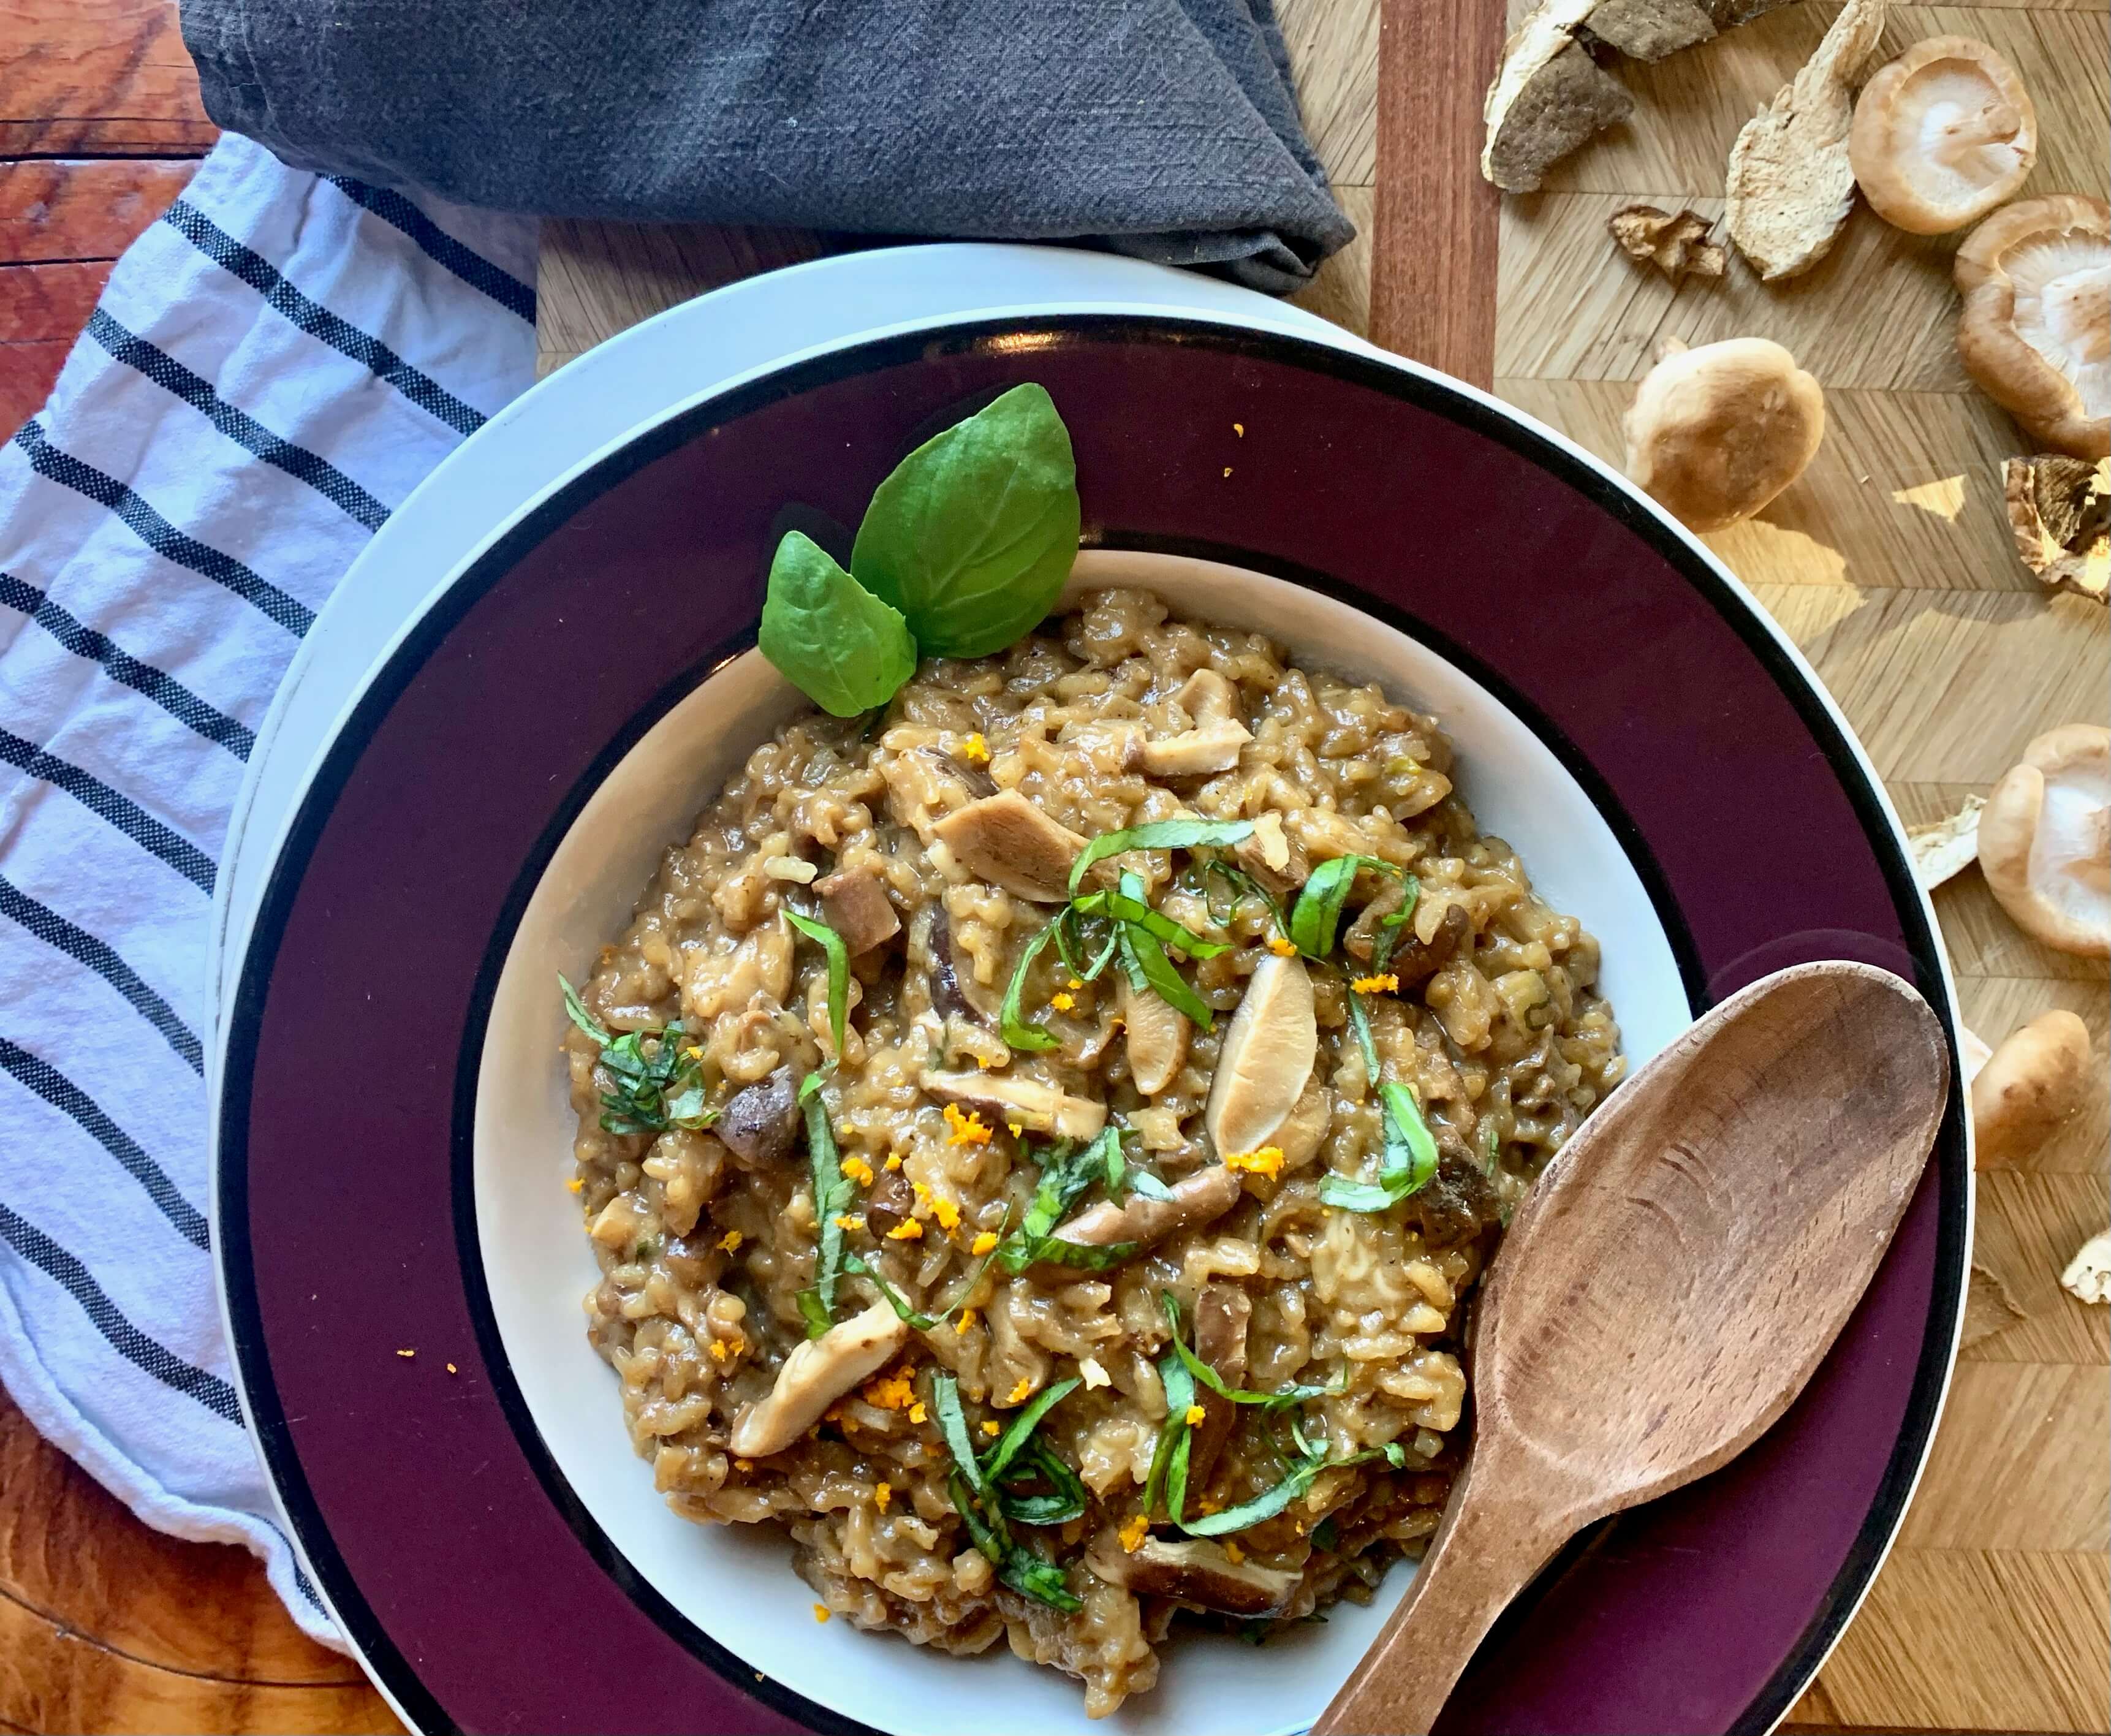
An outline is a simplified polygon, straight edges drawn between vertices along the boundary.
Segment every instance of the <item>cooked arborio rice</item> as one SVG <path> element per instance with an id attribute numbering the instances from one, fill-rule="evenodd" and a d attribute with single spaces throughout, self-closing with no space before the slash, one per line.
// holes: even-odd
<path id="1" fill-rule="evenodd" d="M 1297 667 L 1266 638 L 1174 618 L 1153 594 L 1099 592 L 998 657 L 926 662 L 875 725 L 805 715 L 760 747 L 665 863 L 581 993 L 611 1033 L 658 1033 L 671 1022 L 718 1117 L 708 1130 L 603 1131 L 601 1045 L 579 1029 L 566 1037 L 584 1218 L 605 1276 L 585 1302 L 590 1338 L 615 1371 L 633 1443 L 674 1511 L 701 1523 L 782 1522 L 823 1612 L 961 1654 L 995 1644 L 1078 1676 L 1094 1716 L 1152 1687 L 1175 1616 L 1264 1632 L 1373 1589 L 1392 1559 L 1423 1550 L 1463 1454 L 1462 1305 L 1528 1181 L 1623 1073 L 1592 937 L 1539 900 L 1510 848 L 1480 833 L 1449 779 L 1452 748 L 1432 724 L 1369 687 Z M 1017 1053 L 1001 1039 L 1001 1002 L 1023 948 L 1060 907 L 981 878 L 973 832 L 935 830 L 947 816 L 1006 790 L 1083 839 L 1177 815 L 1260 821 L 1237 848 L 1138 851 L 1113 859 L 1087 889 L 1133 869 L 1158 911 L 1228 949 L 1175 965 L 1217 1018 L 1169 1057 L 1167 1007 L 1133 995 L 1119 963 L 1088 981 L 1051 945 L 1028 970 L 1019 1009 L 1060 1047 Z M 987 1251 L 1023 1221 L 1054 1146 L 1050 1114 L 1083 1139 L 1109 1115 L 1146 1188 L 1201 1176 L 1212 1211 L 1097 1270 L 1040 1266 L 1015 1275 Z M 1051 1563 L 1068 1611 L 1014 1589 L 969 1535 L 941 1420 L 948 1372 L 974 1447 L 985 1452 L 1037 1393 L 1078 1377 L 1033 1435 L 1086 1486 L 1087 1510 L 1065 1522 L 1010 1524 L 1012 1546 Z M 1318 1057 L 1293 1108 L 1251 1152 L 1219 1152 L 1206 1132 L 1214 1074 L 1250 977 L 1309 979 Z M 841 1155 L 843 1251 L 875 1265 L 931 1329 L 901 1324 L 868 1276 L 841 1277 L 829 1334 L 772 1399 L 788 1356 L 810 1340 L 799 1296 L 817 1277 L 815 1192 L 797 1083 L 813 1073 Z M 1390 976 L 1360 992 L 1384 1077 L 1411 1086 L 1439 1152 L 1434 1178 L 1386 1210 L 1323 1205 L 1320 1178 L 1376 1175 L 1387 1123 L 1350 1016 L 1351 980 Z M 1316 866 L 1352 852 L 1409 870 L 1419 892 L 1383 971 L 1370 963 L 1406 884 L 1369 868 L 1356 874 L 1330 957 L 1289 961 L 1278 913 Z M 1329 1461 L 1273 1517 L 1198 1540 L 1143 1502 L 1155 1447 L 1190 1424 L 1184 1517 L 1191 1525 L 1263 1496 L 1311 1453 Z M 1169 1293 L 1187 1341 L 1235 1389 L 1323 1388 L 1293 1407 L 1235 1406 L 1205 1387 L 1168 1429 Z M 833 917 L 853 943 L 845 1053 L 832 1056 L 827 957 L 779 916 Z M 1065 1207 L 1065 1221 L 1151 1202 L 1100 1183 Z M 1142 1021 L 1160 1047 L 1132 1058 L 1128 1025 Z"/>

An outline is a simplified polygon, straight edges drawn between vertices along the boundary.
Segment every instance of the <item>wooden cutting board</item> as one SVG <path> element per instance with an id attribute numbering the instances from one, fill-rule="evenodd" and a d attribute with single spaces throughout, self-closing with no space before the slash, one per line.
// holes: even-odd
<path id="1" fill-rule="evenodd" d="M 1809 0 L 1655 68 L 1631 70 L 1636 119 L 1564 164 L 1541 194 L 1500 202 L 1474 173 L 1479 99 L 1501 34 L 1500 0 L 1278 0 L 1310 129 L 1360 237 L 1300 299 L 1327 317 L 1495 389 L 1593 450 L 1618 459 L 1618 420 L 1657 336 L 1768 335 L 1789 346 L 1826 386 L 1832 425 L 1812 470 L 1759 520 L 1711 540 L 1809 655 L 1852 720 L 1908 820 L 1933 817 L 1993 782 L 2034 734 L 2059 722 L 2105 718 L 2111 643 L 2102 608 L 2041 598 L 2009 550 L 1995 470 L 2020 444 L 2006 417 L 1974 393 L 1954 361 L 1948 240 L 1906 238 L 1859 211 L 1835 256 L 1806 279 L 1764 289 L 1736 263 L 1725 283 L 1671 287 L 1613 252 L 1605 215 L 1634 198 L 1719 211 L 1725 153 L 1738 126 L 1798 66 L 1836 7 Z M 1977 1258 L 2017 1311 L 1982 1297 L 1994 1332 L 1963 1351 L 1936 1447 L 1900 1539 L 1854 1626 L 1793 1716 L 1791 1729 L 2111 1731 L 2106 1652 L 2111 1519 L 2111 1310 L 2082 1308 L 2055 1281 L 2073 1247 L 2107 1221 L 2106 971 L 2026 941 L 1970 871 L 1936 898 L 1969 1020 L 1990 1040 L 2053 1005 L 2079 1011 L 2098 1044 L 2096 1094 L 2079 1120 L 2021 1170 L 1981 1177 Z M 150 1534 L 34 1433 L 0 1394 L 0 1729 L 359 1732 L 396 1727 L 353 1667 L 296 1633 L 248 1556 Z M 174 39 L 170 0 L 0 0 L 0 152 L 34 157 L 0 193 L 0 384 L 11 345 L 48 345 L 16 370 L 52 367 L 89 302 L 31 175 L 89 191 L 95 175 L 138 193 L 138 223 L 181 165 L 47 169 L 52 152 L 174 158 L 210 139 Z M 552 223 L 544 229 L 539 329 L 545 370 L 640 319 L 713 286 L 821 252 L 805 234 Z M 2029 192 L 2106 192 L 2107 0 L 1894 8 L 1886 52 L 1929 34 L 1969 33 L 1998 46 L 2034 92 L 2044 139 Z"/>

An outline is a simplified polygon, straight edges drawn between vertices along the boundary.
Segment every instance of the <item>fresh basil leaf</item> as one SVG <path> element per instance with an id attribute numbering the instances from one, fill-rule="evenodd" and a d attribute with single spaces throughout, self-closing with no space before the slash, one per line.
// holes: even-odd
<path id="1" fill-rule="evenodd" d="M 998 1577 L 1012 1589 L 1064 1613 L 1074 1613 L 1083 1608 L 1082 1601 L 1069 1591 L 1065 1569 L 1024 1545 L 1014 1547 L 1000 1568 Z"/>
<path id="2" fill-rule="evenodd" d="M 1069 1377 L 1042 1391 L 1015 1418 L 980 1466 L 983 1479 L 992 1483 L 1001 1478 L 1033 1434 L 1033 1431 L 1047 1412 L 1081 1384 L 1078 1377 Z"/>
<path id="3" fill-rule="evenodd" d="M 1081 518 L 1073 451 L 1067 430 L 1046 389 L 1031 383 L 1018 386 L 910 452 L 876 489 L 856 534 L 851 568 L 859 582 L 899 611 L 925 655 L 972 658 L 1005 649 L 1039 623 L 1056 602 L 1078 552 Z"/>
<path id="4" fill-rule="evenodd" d="M 757 640 L 764 657 L 792 684 L 831 715 L 847 718 L 886 704 L 915 673 L 919 649 L 901 612 L 868 589 L 802 533 L 790 530 L 781 541 L 772 561 Z"/>
<path id="5" fill-rule="evenodd" d="M 1323 958 L 1334 949 L 1342 907 L 1360 870 L 1411 881 L 1411 877 L 1396 865 L 1372 857 L 1352 854 L 1323 861 L 1313 870 L 1290 913 L 1288 938 L 1306 957 Z M 1399 922 L 1393 924 L 1394 933 L 1406 917 L 1396 912 Z"/>
<path id="6" fill-rule="evenodd" d="M 948 1493 L 969 1533 L 971 1542 L 991 1562 L 1001 1566 L 1011 1552 L 1010 1541 L 1001 1516 L 992 1516 L 978 1508 L 978 1500 L 960 1472 L 956 1470 L 947 1475 Z"/>
<path id="7" fill-rule="evenodd" d="M 974 1493 L 979 1494 L 985 1487 L 980 1462 L 974 1447 L 958 1392 L 957 1380 L 951 1372 L 937 1371 L 932 1375 L 933 1410 L 938 1420 L 941 1434 L 956 1466 L 956 1473 Z"/>
<path id="8" fill-rule="evenodd" d="M 1164 1493 L 1165 1511 L 1169 1520 L 1178 1525 L 1183 1516 L 1193 1437 L 1193 1425 L 1184 1426 L 1174 1443 L 1168 1466 Z"/>
<path id="9" fill-rule="evenodd" d="M 1347 996 L 1350 1022 L 1361 1052 L 1366 1070 L 1367 1081 L 1375 1084 L 1381 1076 L 1380 1063 L 1363 995 L 1351 988 Z"/>
<path id="10" fill-rule="evenodd" d="M 1080 916 L 1105 916 L 1137 925 L 1166 945 L 1169 945 L 1196 959 L 1213 957 L 1231 950 L 1229 943 L 1215 942 L 1198 934 L 1137 898 L 1115 893 L 1101 892 L 1086 895 L 1076 900 L 1074 907 Z"/>
<path id="11" fill-rule="evenodd" d="M 1035 1246 L 1029 1264 L 1042 1264 L 1080 1270 L 1096 1271 L 1109 1270 L 1133 1258 L 1140 1250 L 1141 1243 L 1078 1244 L 1051 1235 L 1042 1238 Z"/>
<path id="12" fill-rule="evenodd" d="M 1417 1191 L 1434 1176 L 1438 1165 L 1438 1149 L 1410 1088 L 1400 1081 L 1385 1081 L 1378 1087 L 1387 1127 L 1387 1168 L 1405 1170 L 1408 1178 L 1405 1193 Z"/>
<path id="13" fill-rule="evenodd" d="M 1492 1178 L 1499 1166 L 1502 1142 L 1499 1126 L 1491 1116 L 1485 1119 L 1482 1140 L 1486 1173 Z"/>
<path id="14" fill-rule="evenodd" d="M 1405 1195 L 1384 1182 L 1364 1182 L 1332 1172 L 1319 1179 L 1317 1196 L 1323 1205 L 1337 1209 L 1373 1215 L 1387 1211 Z"/>
<path id="15" fill-rule="evenodd" d="M 707 1128 L 717 1119 L 718 1111 L 707 1104 L 703 1085 L 698 1081 L 692 1083 L 667 1101 L 665 1111 L 667 1120 L 675 1127 L 694 1131 Z"/>
<path id="16" fill-rule="evenodd" d="M 1214 1028 L 1214 1011 L 1183 978 L 1153 934 L 1136 925 L 1124 925 L 1130 956 L 1134 959 L 1147 988 L 1205 1031 Z"/>
<path id="17" fill-rule="evenodd" d="M 877 1268 L 854 1252 L 844 1256 L 844 1270 L 869 1279 L 899 1318 L 919 1331 L 934 1331 L 956 1314 L 974 1292 L 997 1255 L 996 1247 L 984 1256 L 956 1294 L 955 1300 L 937 1316 L 915 1310 Z M 999 1227 L 1000 1247 L 1005 1226 Z"/>
<path id="18" fill-rule="evenodd" d="M 578 993 L 561 972 L 558 976 L 565 1010 L 571 1022 L 605 1049 L 611 1046 L 612 1040 L 611 1034 L 588 1011 Z"/>
<path id="19" fill-rule="evenodd" d="M 833 1325 L 831 1312 L 815 1288 L 808 1288 L 798 1292 L 796 1299 L 810 1339 L 820 1338 Z"/>
<path id="20" fill-rule="evenodd" d="M 1400 877 L 1405 891 L 1401 907 L 1382 919 L 1373 945 L 1372 974 L 1383 974 L 1405 927 L 1412 917 L 1419 902 L 1419 880 L 1414 875 L 1401 871 Z"/>
<path id="21" fill-rule="evenodd" d="M 1146 1198 L 1159 1201 L 1170 1201 L 1174 1196 L 1170 1188 L 1152 1172 L 1131 1166 L 1126 1173 L 1126 1183 L 1128 1189 Z"/>
<path id="22" fill-rule="evenodd" d="M 826 1320 L 833 1321 L 836 1290 L 842 1259 L 842 1229 L 837 1220 L 850 1202 L 851 1183 L 843 1175 L 824 1100 L 818 1090 L 802 1084 L 801 1095 L 804 1102 L 809 1142 L 814 1207 L 818 1221 L 815 1290 Z M 809 1335 L 815 1336 L 813 1316 L 808 1316 Z"/>
<path id="23" fill-rule="evenodd" d="M 1089 1506 L 1089 1496 L 1080 1478 L 1043 1443 L 1037 1442 L 1013 1468 L 1012 1477 L 1037 1475 L 1051 1485 L 1052 1493 L 1022 1494 L 1009 1489 L 999 1489 L 996 1497 L 998 1508 L 1006 1518 L 1017 1522 L 1037 1525 L 1058 1525 L 1083 1516 Z"/>
<path id="24" fill-rule="evenodd" d="M 1159 1361 L 1158 1370 L 1168 1410 L 1154 1452 L 1144 1490 L 1144 1511 L 1146 1516 L 1156 1510 L 1164 1499 L 1175 1452 L 1185 1439 L 1190 1426 L 1186 1420 L 1187 1409 L 1195 1403 L 1195 1384 L 1188 1369 L 1175 1353 L 1169 1351 Z"/>
<path id="25" fill-rule="evenodd" d="M 826 956 L 828 972 L 828 1011 L 836 1061 L 840 1064 L 844 1052 L 847 1029 L 849 960 L 847 948 L 841 935 L 826 923 L 787 908 L 781 914 L 799 932 L 821 945 Z"/>
<path id="26" fill-rule="evenodd" d="M 1006 1236 L 996 1252 L 1006 1270 L 1016 1275 L 1044 1257 L 1046 1249 L 1067 1249 L 1071 1244 L 1056 1243 L 1050 1232 L 1094 1182 L 1097 1168 L 1089 1152 L 1078 1153 L 1065 1141 L 1048 1147 L 1041 1158 L 1041 1172 L 1035 1194 L 1017 1230 Z M 1133 1244 L 1123 1244 L 1123 1258 L 1134 1251 Z"/>
<path id="27" fill-rule="evenodd" d="M 1060 1047 L 1060 1039 L 1047 1030 L 1024 1022 L 1022 1005 L 1024 987 L 1032 965 L 1050 943 L 1059 937 L 1061 925 L 1060 920 L 1046 925 L 1025 944 L 1010 980 L 1000 1010 L 1001 1037 L 1009 1048 L 1026 1052 L 1045 1051 Z"/>
<path id="28" fill-rule="evenodd" d="M 1296 1384 L 1273 1394 L 1228 1387 L 1218 1373 L 1183 1341 L 1179 1304 L 1169 1292 L 1161 1292 L 1161 1302 L 1171 1329 L 1173 1352 L 1192 1380 L 1234 1404 L 1255 1405 L 1271 1409 L 1284 1409 L 1325 1395 L 1330 1389 L 1326 1386 Z"/>
<path id="29" fill-rule="evenodd" d="M 1192 1536 L 1214 1537 L 1245 1529 L 1278 1515 L 1309 1489 L 1321 1470 L 1327 1468 L 1324 1461 L 1308 1461 L 1295 1468 L 1276 1485 L 1250 1501 L 1187 1522 L 1180 1521 L 1180 1528 Z"/>
<path id="30" fill-rule="evenodd" d="M 1208 846 L 1227 847 L 1241 842 L 1253 834 L 1254 824 L 1251 820 L 1213 820 L 1192 817 L 1150 822 L 1097 837 L 1090 841 L 1074 862 L 1068 884 L 1074 895 L 1092 866 L 1105 858 L 1133 850 L 1164 848 L 1192 848 Z"/>

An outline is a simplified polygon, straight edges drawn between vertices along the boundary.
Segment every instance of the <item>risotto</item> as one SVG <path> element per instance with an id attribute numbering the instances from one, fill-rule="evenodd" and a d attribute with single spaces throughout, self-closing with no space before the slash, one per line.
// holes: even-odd
<path id="1" fill-rule="evenodd" d="M 565 1052 L 579 1119 L 575 1188 L 604 1276 L 585 1301 L 590 1338 L 615 1371 L 632 1439 L 675 1512 L 700 1523 L 783 1525 L 816 1613 L 960 1654 L 996 1644 L 1078 1678 L 1094 1716 L 1151 1688 L 1177 1621 L 1236 1626 L 1254 1638 L 1373 1591 L 1391 1560 L 1423 1551 L 1464 1452 L 1467 1384 L 1460 1357 L 1467 1300 L 1522 1192 L 1623 1070 L 1591 936 L 1539 900 L 1513 850 L 1480 831 L 1450 783 L 1451 746 L 1432 725 L 1378 690 L 1297 666 L 1265 637 L 1175 618 L 1148 592 L 1095 593 L 1003 653 L 969 661 L 928 659 L 874 720 L 801 716 L 756 750 L 662 867 L 574 998 Z"/>

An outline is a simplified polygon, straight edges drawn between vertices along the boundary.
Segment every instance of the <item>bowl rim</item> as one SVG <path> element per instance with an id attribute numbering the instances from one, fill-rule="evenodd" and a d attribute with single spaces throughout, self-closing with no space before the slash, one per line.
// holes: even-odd
<path id="1" fill-rule="evenodd" d="M 257 1023 L 279 940 L 320 826 L 358 755 L 346 752 L 363 716 L 400 693 L 407 670 L 525 552 L 608 487 L 693 437 L 690 425 L 742 413 L 739 406 L 788 372 L 819 370 L 815 383 L 910 358 L 904 343 L 934 338 L 956 347 L 994 346 L 1028 328 L 1066 335 L 1192 343 L 1265 355 L 1380 391 L 1467 427 L 1554 475 L 1639 536 L 1697 589 L 1757 658 L 1818 740 L 1873 847 L 1917 959 L 1941 985 L 1953 1053 L 1957 1043 L 1955 988 L 1928 897 L 1913 875 L 1903 826 L 1862 744 L 1795 644 L 1715 555 L 1618 472 L 1559 434 L 1484 392 L 1343 334 L 1339 341 L 1201 311 L 1056 306 L 905 323 L 819 345 L 687 396 L 574 465 L 512 511 L 461 558 L 393 636 L 345 704 L 302 781 L 273 851 L 264 895 L 247 936 L 214 1090 L 213 1222 L 220 1293 L 237 1390 L 295 1551 L 365 1670 L 406 1725 L 439 1729 L 449 1721 L 360 1593 L 310 1489 L 275 1391 L 247 1252 L 246 1128 L 234 1111 L 247 1099 Z M 1940 1183 L 1935 1280 L 1908 1407 L 1871 1507 L 1808 1628 L 1732 1729 L 1764 1732 L 1780 1721 L 1839 1641 L 1889 1552 L 1927 1460 L 1954 1367 L 1973 1209 L 1969 1129 L 1954 1084 L 1952 1111 L 1962 1137 L 1936 1150 Z M 602 1539 L 595 1558 L 630 1598 L 729 1681 L 816 1729 L 861 1729 L 774 1682 L 750 1687 L 743 1663 L 701 1636 Z M 472 1220 L 456 1211 L 456 1237 L 483 1350 L 521 1443 L 553 1502 L 585 1540 L 575 1501 L 533 1429 L 491 1325 Z M 1128 539 L 1101 545 L 1200 556 L 1281 575 L 1289 565 L 1244 550 L 1180 539 Z M 580 782 L 590 787 L 637 739 L 628 732 Z M 666 709 L 651 704 L 647 726 Z"/>

